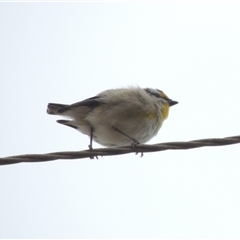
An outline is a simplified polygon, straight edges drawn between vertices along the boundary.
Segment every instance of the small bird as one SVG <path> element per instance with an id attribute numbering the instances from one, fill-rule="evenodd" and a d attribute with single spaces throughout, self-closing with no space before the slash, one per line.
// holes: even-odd
<path id="1" fill-rule="evenodd" d="M 92 142 L 93 140 L 102 145 L 108 147 L 117 147 L 140 144 L 146 143 L 157 134 L 162 125 L 163 121 L 168 117 L 169 109 L 172 106 L 179 103 L 168 98 L 163 91 L 157 89 L 134 87 L 127 87 L 129 88 L 110 89 L 102 92 L 95 96 L 70 105 L 53 103 L 48 103 L 47 114 L 58 115 L 68 118 L 70 120 L 57 120 L 58 123 L 71 127 L 90 137 L 90 143 L 89 148 L 92 149 Z"/>

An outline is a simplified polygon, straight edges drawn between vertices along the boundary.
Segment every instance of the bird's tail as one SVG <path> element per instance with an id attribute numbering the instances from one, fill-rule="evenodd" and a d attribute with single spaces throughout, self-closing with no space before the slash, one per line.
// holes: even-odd
<path id="1" fill-rule="evenodd" d="M 53 103 L 49 103 L 47 109 L 47 113 L 53 115 L 61 115 L 61 113 L 59 113 L 59 110 L 68 106 L 69 105 L 61 104 Z"/>

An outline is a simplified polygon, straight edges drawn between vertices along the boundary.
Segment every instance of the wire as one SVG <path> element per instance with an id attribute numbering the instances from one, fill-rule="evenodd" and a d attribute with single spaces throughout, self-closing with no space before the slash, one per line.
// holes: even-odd
<path id="1" fill-rule="evenodd" d="M 202 147 L 211 146 L 221 146 L 235 144 L 240 143 L 240 136 L 231 136 L 233 137 L 219 138 L 203 139 L 190 141 L 186 142 L 168 142 L 151 145 L 142 145 L 140 144 L 133 147 L 129 146 L 130 147 L 108 148 L 99 148 L 90 150 L 76 151 L 60 152 L 56 152 L 44 154 L 29 154 L 12 156 L 0 158 L 0 165 L 5 165 L 24 162 L 42 162 L 63 159 L 75 159 L 92 158 L 100 156 L 109 156 L 125 154 L 130 153 L 140 153 L 142 154 L 148 152 L 155 152 L 167 150 L 182 150 Z"/>

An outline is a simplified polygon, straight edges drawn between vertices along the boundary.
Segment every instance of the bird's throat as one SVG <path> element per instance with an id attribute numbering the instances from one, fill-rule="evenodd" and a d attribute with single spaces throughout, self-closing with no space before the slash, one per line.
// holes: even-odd
<path id="1" fill-rule="evenodd" d="M 164 104 L 162 112 L 163 120 L 164 120 L 168 117 L 169 111 L 169 106 L 166 102 L 166 104 Z"/>

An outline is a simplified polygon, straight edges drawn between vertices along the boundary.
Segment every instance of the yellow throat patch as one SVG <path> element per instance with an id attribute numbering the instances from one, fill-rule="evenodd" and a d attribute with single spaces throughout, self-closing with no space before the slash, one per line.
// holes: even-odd
<path id="1" fill-rule="evenodd" d="M 167 103 L 165 103 L 163 107 L 162 116 L 163 116 L 163 120 L 164 120 L 168 117 L 169 111 L 169 104 Z"/>

